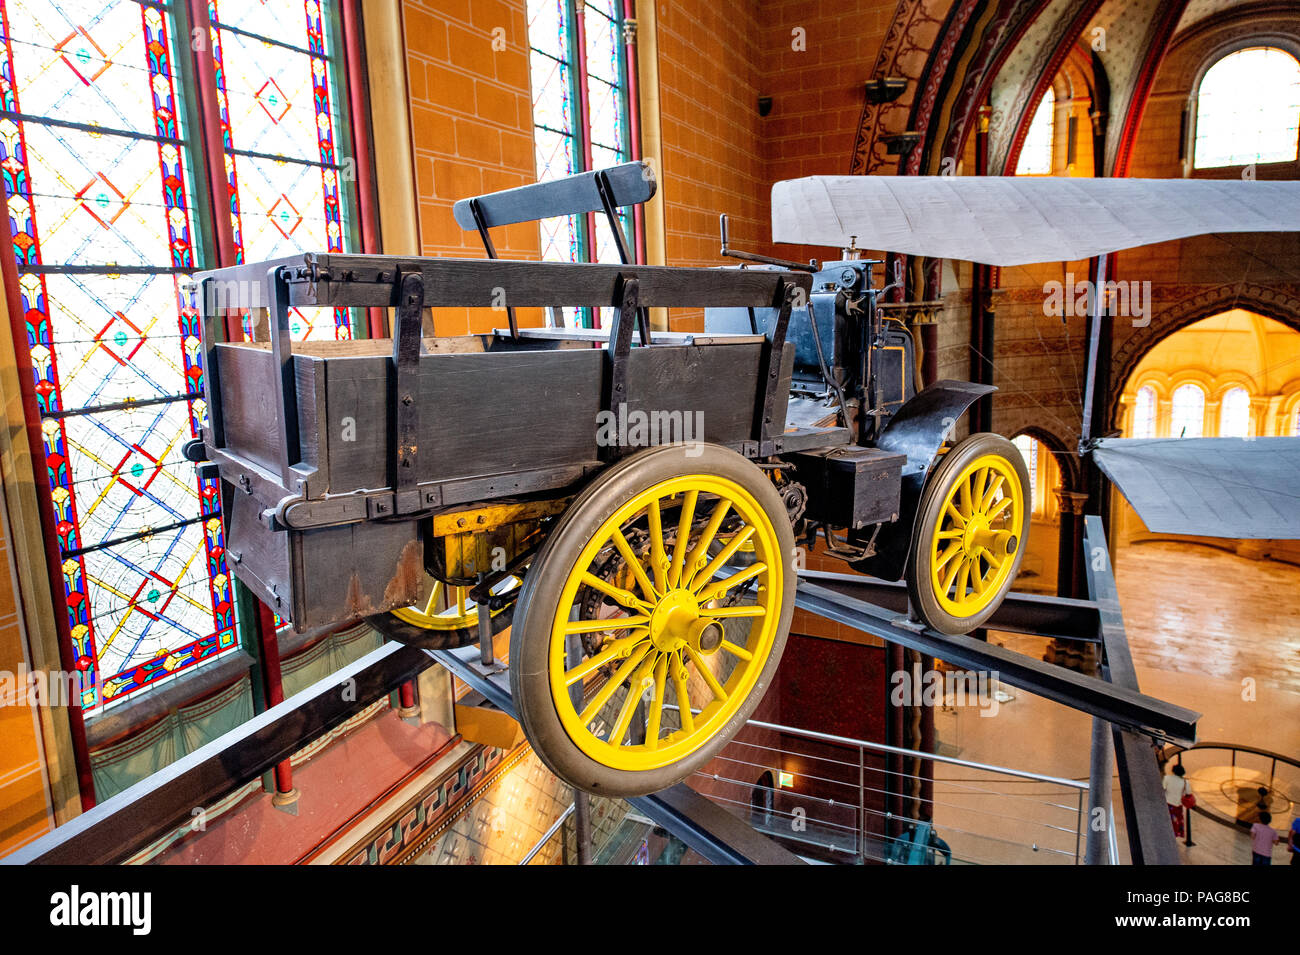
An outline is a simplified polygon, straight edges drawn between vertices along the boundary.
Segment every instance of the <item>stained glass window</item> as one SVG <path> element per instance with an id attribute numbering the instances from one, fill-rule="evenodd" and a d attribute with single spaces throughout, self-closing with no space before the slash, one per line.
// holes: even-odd
<path id="1" fill-rule="evenodd" d="M 1250 398 L 1246 389 L 1238 387 L 1230 390 L 1223 396 L 1220 409 L 1219 436 L 1244 438 L 1249 435 L 1250 423 Z"/>
<path id="2" fill-rule="evenodd" d="M 543 181 L 590 169 L 604 168 L 628 161 L 632 155 L 628 122 L 627 65 L 624 50 L 622 8 L 618 0 L 528 0 L 529 35 L 537 177 Z M 603 215 L 579 215 L 543 220 L 540 224 L 543 260 L 619 262 L 618 247 Z M 632 222 L 624 210 L 619 213 L 625 233 L 630 235 Z M 589 316 L 566 315 L 566 321 L 589 320 Z"/>
<path id="3" fill-rule="evenodd" d="M 1132 438 L 1155 438 L 1156 413 L 1157 401 L 1155 389 L 1148 385 L 1141 388 L 1137 393 L 1133 417 Z"/>
<path id="4" fill-rule="evenodd" d="M 242 253 L 250 258 L 345 247 L 347 232 L 335 145 L 339 121 L 319 1 L 239 3 L 239 23 L 213 28 L 237 80 L 219 71 L 227 172 L 243 178 L 235 195 L 211 196 L 195 182 L 202 144 L 190 119 L 197 102 L 178 60 L 194 54 L 173 6 L 137 0 L 0 0 L 0 161 L 18 279 L 15 296 L 27 334 L 18 346 L 20 363 L 30 357 L 41 435 L 54 512 L 42 516 L 59 549 L 67 616 L 77 665 L 85 674 L 84 710 L 90 714 L 238 646 L 231 578 L 226 572 L 218 488 L 182 459 L 181 445 L 198 434 L 205 413 L 197 310 L 186 286 L 193 271 L 222 264 L 199 241 L 216 208 L 235 219 Z M 347 313 L 328 327 L 328 337 L 347 337 Z M 254 85 L 255 59 L 265 76 Z M 258 29 L 283 39 L 261 40 Z"/>
<path id="5" fill-rule="evenodd" d="M 1171 428 L 1170 433 L 1172 437 L 1179 438 L 1185 437 L 1196 438 L 1203 436 L 1205 393 L 1197 384 L 1188 383 L 1178 387 L 1172 394 Z"/>
<path id="6" fill-rule="evenodd" d="M 208 0 L 209 22 L 229 198 L 229 212 L 239 262 L 271 259 L 303 251 L 343 251 L 349 247 L 341 190 L 354 169 L 340 160 L 336 144 L 341 120 L 336 55 L 331 55 L 332 25 L 323 15 L 321 0 Z M 349 310 L 338 308 L 328 311 L 293 309 L 290 320 L 296 339 L 348 339 L 353 337 Z"/>
<path id="7" fill-rule="evenodd" d="M 1260 47 L 1237 51 L 1221 58 L 1204 74 L 1197 93 L 1193 162 L 1197 169 L 1261 163 L 1293 161 L 1297 158 L 1298 130 L 1300 126 L 1300 62 L 1289 52 L 1275 48 Z"/>
<path id="8" fill-rule="evenodd" d="M 1051 175 L 1053 167 L 1053 153 L 1055 126 L 1055 100 L 1054 91 L 1049 87 L 1038 106 L 1031 121 L 1017 164 L 1016 175 Z"/>

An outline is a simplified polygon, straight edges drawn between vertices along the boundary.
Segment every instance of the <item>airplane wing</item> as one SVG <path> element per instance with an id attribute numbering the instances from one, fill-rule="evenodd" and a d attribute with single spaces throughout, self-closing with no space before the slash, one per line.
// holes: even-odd
<path id="1" fill-rule="evenodd" d="M 1095 461 L 1134 507 L 1150 532 L 1236 539 L 1300 539 L 1300 437 L 1266 437 L 1250 439 L 1225 438 L 1101 439 L 1093 451 Z"/>
<path id="2" fill-rule="evenodd" d="M 1300 181 L 1027 177 L 815 176 L 778 182 L 773 186 L 771 206 L 773 241 L 846 248 L 854 235 L 860 248 L 972 261 L 997 266 L 1086 259 L 1099 254 L 1206 233 L 1300 231 Z"/>

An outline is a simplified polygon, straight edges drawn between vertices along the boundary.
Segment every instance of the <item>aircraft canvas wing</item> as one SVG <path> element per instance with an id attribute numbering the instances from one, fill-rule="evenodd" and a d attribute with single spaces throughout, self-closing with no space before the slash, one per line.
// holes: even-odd
<path id="1" fill-rule="evenodd" d="M 1100 439 L 1092 453 L 1101 470 L 1116 484 L 1151 532 L 1235 539 L 1300 539 L 1300 437 L 1272 437 L 1243 440 L 1235 438 Z"/>
<path id="2" fill-rule="evenodd" d="M 847 248 L 853 235 L 859 248 L 964 260 L 997 266 L 1077 260 L 1124 249 L 1206 233 L 1300 231 L 1300 181 L 1027 177 L 816 176 L 778 182 L 772 187 L 772 238 L 777 242 Z"/>

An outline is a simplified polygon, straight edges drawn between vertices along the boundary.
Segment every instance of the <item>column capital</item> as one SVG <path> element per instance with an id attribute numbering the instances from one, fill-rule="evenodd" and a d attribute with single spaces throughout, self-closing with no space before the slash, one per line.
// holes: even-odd
<path id="1" fill-rule="evenodd" d="M 1057 497 L 1059 510 L 1063 514 L 1080 515 L 1084 513 L 1089 496 L 1086 492 L 1075 491 L 1058 487 L 1053 490 Z"/>

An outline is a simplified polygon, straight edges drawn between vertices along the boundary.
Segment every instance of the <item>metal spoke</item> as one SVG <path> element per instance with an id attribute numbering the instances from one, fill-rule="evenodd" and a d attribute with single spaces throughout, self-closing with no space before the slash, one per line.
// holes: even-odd
<path id="1" fill-rule="evenodd" d="M 1005 482 L 1005 476 L 998 474 L 985 493 L 981 501 L 980 511 L 987 512 L 993 501 L 994 496 L 1001 488 Z"/>
<path id="2" fill-rule="evenodd" d="M 665 569 L 667 562 L 663 539 L 662 522 L 659 499 L 651 501 L 647 510 L 647 517 L 650 535 L 650 564 L 653 575 L 655 588 L 660 593 L 666 592 L 666 584 Z"/>
<path id="3" fill-rule="evenodd" d="M 654 692 L 647 719 L 647 724 L 645 744 L 648 749 L 655 749 L 658 745 L 664 705 L 668 660 L 667 655 L 660 655 L 654 666 Z"/>
<path id="4" fill-rule="evenodd" d="M 697 652 L 687 644 L 685 648 L 701 677 L 709 687 L 715 698 L 724 703 L 729 697 L 725 690 Z"/>
<path id="5" fill-rule="evenodd" d="M 694 724 L 688 685 L 688 673 L 679 653 L 675 653 L 671 657 L 670 665 L 681 726 L 682 730 L 689 734 L 694 731 Z"/>
<path id="6" fill-rule="evenodd" d="M 630 679 L 630 685 L 608 739 L 610 745 L 619 746 L 626 735 L 637 706 L 640 702 L 646 683 L 650 681 L 655 661 L 648 654 Z"/>
<path id="7" fill-rule="evenodd" d="M 689 543 L 690 533 L 699 492 L 695 490 L 688 490 L 685 495 L 681 509 L 673 551 L 669 567 L 667 585 L 670 590 L 679 586 L 683 571 L 684 561 Z"/>
<path id="8" fill-rule="evenodd" d="M 639 599 L 631 592 L 616 586 L 588 572 L 584 572 L 582 578 L 584 584 L 603 593 L 628 610 L 639 611 L 648 611 L 652 608 L 645 602 Z"/>
<path id="9" fill-rule="evenodd" d="M 649 632 L 644 628 L 639 628 L 634 634 L 614 640 L 598 652 L 565 672 L 565 685 L 569 686 L 585 677 L 607 663 L 631 650 L 639 642 L 644 640 Z"/>
<path id="10" fill-rule="evenodd" d="M 681 586 L 689 588 L 698 570 L 702 568 L 707 559 L 707 552 L 730 508 L 730 500 L 719 498 L 703 531 L 699 540 L 691 550 L 686 558 Z"/>
<path id="11" fill-rule="evenodd" d="M 1012 502 L 1011 497 L 1004 497 L 990 508 L 987 513 L 990 522 L 997 518 Z"/>
<path id="12" fill-rule="evenodd" d="M 717 570 L 722 566 L 754 535 L 756 529 L 753 525 L 748 525 L 734 536 L 731 540 L 709 563 L 696 578 L 704 581 L 709 581 Z"/>
<path id="13" fill-rule="evenodd" d="M 727 640 L 723 640 L 720 645 L 720 649 L 725 650 L 743 661 L 748 662 L 753 659 L 753 655 L 747 650 Z"/>
<path id="14" fill-rule="evenodd" d="M 950 569 L 941 581 L 940 592 L 946 595 L 953 585 L 953 584 L 964 561 L 957 561 L 952 564 Z"/>
<path id="15" fill-rule="evenodd" d="M 962 545 L 959 543 L 951 543 L 948 547 L 936 562 L 935 567 L 936 571 L 940 570 L 951 559 L 962 551 Z"/>
<path id="16" fill-rule="evenodd" d="M 646 657 L 653 647 L 648 640 L 633 650 L 629 657 L 601 688 L 579 717 L 583 726 L 589 725 L 621 685 Z"/>
<path id="17" fill-rule="evenodd" d="M 699 591 L 697 599 L 702 603 L 719 598 L 735 586 L 767 571 L 767 564 L 763 562 L 757 562 L 723 579 L 715 581 Z"/>
<path id="18" fill-rule="evenodd" d="M 726 607 L 701 607 L 699 611 L 700 615 L 717 618 L 746 617 L 761 617 L 766 615 L 767 609 L 758 605 L 742 605 Z"/>
<path id="19" fill-rule="evenodd" d="M 632 550 L 630 545 L 619 528 L 615 528 L 612 535 L 612 539 L 616 549 L 624 561 L 630 568 L 645 598 L 650 601 L 654 601 L 658 596 L 641 563 Z"/>
<path id="20" fill-rule="evenodd" d="M 566 634 L 574 634 L 595 633 L 612 630 L 618 630 L 647 625 L 650 620 L 650 616 L 621 617 L 573 621 L 566 624 L 562 632 Z"/>

